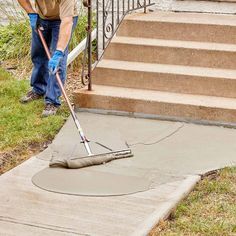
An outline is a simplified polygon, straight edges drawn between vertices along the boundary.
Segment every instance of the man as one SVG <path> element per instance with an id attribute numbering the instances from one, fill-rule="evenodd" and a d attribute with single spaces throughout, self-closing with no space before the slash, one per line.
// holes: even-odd
<path id="1" fill-rule="evenodd" d="M 21 100 L 22 103 L 26 103 L 44 97 L 45 101 L 45 107 L 42 113 L 42 116 L 46 116 L 55 115 L 61 104 L 60 99 L 61 93 L 55 77 L 56 72 L 59 72 L 62 82 L 64 83 L 66 79 L 68 50 L 68 46 L 73 30 L 76 25 L 78 18 L 76 4 L 76 0 L 35 0 L 35 7 L 33 8 L 29 0 L 18 0 L 19 3 L 28 14 L 32 31 L 31 59 L 33 63 L 33 69 L 31 79 L 31 84 L 32 90 L 27 93 Z M 37 27 L 40 27 L 44 30 L 42 31 L 52 56 L 51 60 L 48 60 L 42 44 L 37 33 Z"/>

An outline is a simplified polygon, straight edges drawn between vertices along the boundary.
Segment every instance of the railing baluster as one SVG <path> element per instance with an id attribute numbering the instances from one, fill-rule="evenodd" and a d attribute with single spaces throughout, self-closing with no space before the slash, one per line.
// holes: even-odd
<path id="1" fill-rule="evenodd" d="M 120 10 L 120 6 L 119 5 L 120 1 L 118 0 L 117 1 L 117 25 L 118 25 L 120 21 L 119 22 Z"/>
<path id="2" fill-rule="evenodd" d="M 102 7 L 103 11 L 102 9 L 103 15 L 102 14 L 103 22 L 103 35 L 102 33 L 103 41 L 103 51 L 105 48 L 105 16 L 106 18 L 105 13 L 105 0 L 102 0 Z"/>
<path id="3" fill-rule="evenodd" d="M 112 34 L 114 34 L 114 0 L 112 0 Z"/>

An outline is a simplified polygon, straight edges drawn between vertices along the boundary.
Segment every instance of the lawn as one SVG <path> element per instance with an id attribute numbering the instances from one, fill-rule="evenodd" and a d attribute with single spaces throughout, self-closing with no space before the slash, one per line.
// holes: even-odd
<path id="1" fill-rule="evenodd" d="M 15 78 L 0 67 L 0 175 L 25 160 L 39 151 L 43 150 L 60 129 L 69 115 L 66 106 L 62 106 L 57 116 L 46 118 L 41 118 L 41 114 L 44 106 L 43 100 L 33 102 L 26 105 L 19 104 L 19 98 L 29 90 L 29 81 L 21 78 L 28 76 L 31 70 L 32 66 L 30 59 L 30 51 L 31 31 L 28 19 L 21 21 L 17 18 L 6 26 L 0 26 L 0 64 L 8 68 L 13 68 L 17 78 Z M 75 88 L 81 87 L 80 77 L 81 57 L 74 61 L 69 69 L 70 73 L 66 87 L 69 97 Z M 86 35 L 87 16 L 81 13 L 79 22 L 73 35 L 70 45 L 70 50 L 77 46 Z M 5 9 L 0 8 L 0 13 Z M 74 79 L 72 74 L 75 73 Z"/>
<path id="2" fill-rule="evenodd" d="M 227 168 L 218 172 L 213 176 L 207 177 L 197 185 L 196 189 L 178 206 L 176 211 L 171 216 L 169 220 L 161 222 L 151 233 L 150 236 L 190 236 L 198 236 L 202 235 L 207 236 L 231 236 L 236 235 L 236 167 L 234 168 Z"/>
<path id="3" fill-rule="evenodd" d="M 23 104 L 19 103 L 19 98 L 29 90 L 29 80 L 17 80 L 1 68 L 0 69 L 0 174 L 4 172 L 18 164 L 34 153 L 31 152 L 37 151 L 43 147 L 45 143 L 53 139 L 53 138 L 63 125 L 69 114 L 67 110 L 64 106 L 60 109 L 58 115 L 46 118 L 42 118 L 41 115 L 44 105 L 43 100 L 35 101 L 29 104 Z"/>

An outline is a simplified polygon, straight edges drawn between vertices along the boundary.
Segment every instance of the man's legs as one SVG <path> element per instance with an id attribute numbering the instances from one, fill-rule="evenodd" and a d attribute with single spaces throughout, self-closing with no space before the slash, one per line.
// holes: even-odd
<path id="1" fill-rule="evenodd" d="M 60 98 L 61 95 L 61 91 L 56 80 L 55 75 L 49 75 L 45 97 L 45 100 L 46 104 L 52 104 L 56 107 L 58 107 L 61 105 Z M 55 52 L 57 45 L 59 37 L 60 25 L 60 21 L 54 21 L 51 23 L 52 37 L 50 49 L 52 55 Z M 60 63 L 59 67 L 59 71 L 58 71 L 63 84 L 64 84 L 67 76 L 67 60 L 69 51 L 68 50 L 68 46 L 64 52 L 64 56 Z M 73 31 L 77 23 L 78 18 L 76 17 L 74 18 Z"/>
<path id="2" fill-rule="evenodd" d="M 38 35 L 35 31 L 32 31 L 31 55 L 31 59 L 33 64 L 33 68 L 31 78 L 31 82 L 30 84 L 32 88 L 32 91 L 28 92 L 26 96 L 21 99 L 21 102 L 28 102 L 39 98 L 43 96 L 46 92 L 48 77 L 49 77 L 48 72 L 48 60 L 40 39 Z M 47 23 L 47 22 L 41 19 L 40 20 L 40 26 L 44 27 L 43 34 L 48 45 L 50 45 L 51 41 L 51 32 L 49 28 L 48 30 Z"/>
<path id="3" fill-rule="evenodd" d="M 31 79 L 31 85 L 33 89 L 36 93 L 44 95 L 46 92 L 47 82 L 49 77 L 48 70 L 48 59 L 39 36 L 36 32 L 33 32 L 32 39 L 31 56 L 34 67 L 33 68 Z M 46 41 L 49 46 L 51 42 L 51 34 L 50 30 L 47 29 L 45 24 L 43 32 L 43 34 Z"/>

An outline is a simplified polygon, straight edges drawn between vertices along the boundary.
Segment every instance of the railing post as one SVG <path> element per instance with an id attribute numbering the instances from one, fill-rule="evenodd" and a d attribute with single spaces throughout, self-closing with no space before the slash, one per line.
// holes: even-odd
<path id="1" fill-rule="evenodd" d="M 92 89 L 92 41 L 91 37 L 92 29 L 92 0 L 88 0 L 88 24 L 87 28 L 88 32 L 88 90 L 91 91 Z"/>
<path id="2" fill-rule="evenodd" d="M 144 13 L 147 13 L 147 7 L 146 0 L 144 0 Z"/>
<path id="3" fill-rule="evenodd" d="M 97 44 L 96 49 L 96 59 L 98 62 L 99 58 L 99 25 L 100 21 L 99 16 L 99 0 L 96 0 L 96 29 L 97 27 L 96 39 L 97 43 L 96 41 Z"/>

